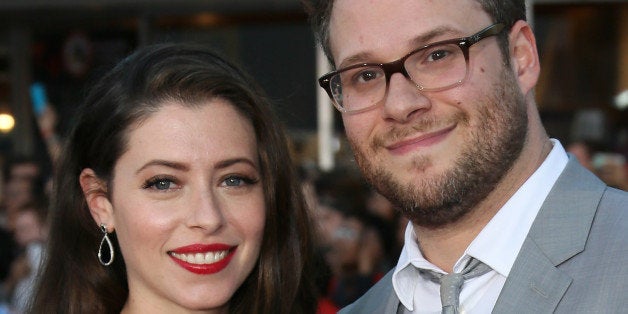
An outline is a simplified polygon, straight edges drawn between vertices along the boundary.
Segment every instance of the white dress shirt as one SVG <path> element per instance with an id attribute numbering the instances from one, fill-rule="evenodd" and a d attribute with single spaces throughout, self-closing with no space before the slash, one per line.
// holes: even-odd
<path id="1" fill-rule="evenodd" d="M 490 313 L 494 306 L 507 278 L 521 247 L 542 204 L 565 167 L 568 160 L 567 154 L 558 140 L 552 139 L 553 148 L 543 163 L 503 206 L 471 243 L 454 266 L 454 272 L 461 272 L 471 256 L 490 266 L 492 270 L 481 276 L 467 280 L 463 285 L 460 296 L 460 313 Z M 418 268 L 435 270 L 442 273 L 446 273 L 425 259 L 420 251 L 413 226 L 410 222 L 406 229 L 404 246 L 392 278 L 394 290 L 404 307 L 411 313 L 441 313 L 439 285 L 420 276 Z"/>

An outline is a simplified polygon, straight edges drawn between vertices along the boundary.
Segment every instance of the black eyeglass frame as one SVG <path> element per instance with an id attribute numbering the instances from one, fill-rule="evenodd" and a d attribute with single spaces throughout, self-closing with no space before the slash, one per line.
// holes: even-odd
<path id="1" fill-rule="evenodd" d="M 469 55 L 469 50 L 471 46 L 486 38 L 500 34 L 505 29 L 505 24 L 501 23 L 495 23 L 470 36 L 436 42 L 425 45 L 410 52 L 401 58 L 391 62 L 385 63 L 361 63 L 348 66 L 325 74 L 318 79 L 318 83 L 327 93 L 335 107 L 340 111 L 344 113 L 349 113 L 359 112 L 369 109 L 377 104 L 356 110 L 349 111 L 338 104 L 333 95 L 330 82 L 332 77 L 342 72 L 361 67 L 380 67 L 384 72 L 386 80 L 386 88 L 388 88 L 389 81 L 391 76 L 396 73 L 401 73 L 409 80 L 413 82 L 420 91 L 435 91 L 444 90 L 462 84 L 466 79 L 468 75 Z M 464 78 L 448 86 L 427 89 L 414 82 L 407 72 L 404 65 L 405 61 L 411 56 L 425 49 L 441 44 L 456 44 L 462 51 L 466 61 L 467 70 Z"/>

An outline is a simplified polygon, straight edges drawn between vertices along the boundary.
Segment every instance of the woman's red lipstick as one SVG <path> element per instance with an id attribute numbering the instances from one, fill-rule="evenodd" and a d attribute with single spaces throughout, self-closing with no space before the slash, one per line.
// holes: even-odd
<path id="1" fill-rule="evenodd" d="M 180 266 L 189 271 L 196 274 L 214 274 L 226 268 L 236 252 L 237 246 L 233 246 L 224 244 L 194 244 L 187 246 L 178 248 L 168 252 L 169 256 Z"/>

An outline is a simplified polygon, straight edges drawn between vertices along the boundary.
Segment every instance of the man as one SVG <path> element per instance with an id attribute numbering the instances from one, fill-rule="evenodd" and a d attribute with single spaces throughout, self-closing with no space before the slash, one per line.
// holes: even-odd
<path id="1" fill-rule="evenodd" d="M 347 313 L 490 313 L 619 313 L 628 309 L 628 193 L 608 187 L 566 154 L 560 143 L 547 137 L 533 97 L 540 70 L 535 38 L 531 27 L 525 20 L 524 0 L 335 0 L 306 3 L 319 40 L 336 71 L 322 77 L 320 82 L 342 114 L 343 122 L 357 162 L 367 180 L 396 205 L 411 222 L 407 227 L 404 247 L 396 267 L 358 301 L 341 312 Z"/>

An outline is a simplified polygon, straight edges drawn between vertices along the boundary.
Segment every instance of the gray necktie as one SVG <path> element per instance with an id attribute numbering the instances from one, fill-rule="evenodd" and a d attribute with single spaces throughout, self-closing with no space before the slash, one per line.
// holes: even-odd
<path id="1" fill-rule="evenodd" d="M 454 314 L 459 313 L 458 307 L 459 305 L 459 296 L 462 285 L 465 280 L 482 275 L 491 270 L 489 266 L 472 257 L 461 273 L 442 274 L 431 270 L 421 269 L 419 270 L 422 276 L 436 283 L 440 283 L 440 291 L 443 314 Z"/>

